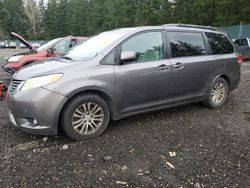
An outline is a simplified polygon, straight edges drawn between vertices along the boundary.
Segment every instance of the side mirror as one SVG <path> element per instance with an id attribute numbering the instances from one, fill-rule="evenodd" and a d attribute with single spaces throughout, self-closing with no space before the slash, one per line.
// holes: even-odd
<path id="1" fill-rule="evenodd" d="M 127 61 L 136 59 L 136 53 L 133 51 L 123 51 L 121 54 L 120 60 L 123 61 Z"/>

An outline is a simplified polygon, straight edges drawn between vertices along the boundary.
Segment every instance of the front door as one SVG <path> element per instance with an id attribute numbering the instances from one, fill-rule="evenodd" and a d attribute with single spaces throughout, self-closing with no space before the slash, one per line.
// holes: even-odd
<path id="1" fill-rule="evenodd" d="M 159 107 L 165 103 L 169 95 L 169 87 L 171 80 L 171 69 L 169 60 L 165 59 L 164 44 L 163 36 L 162 31 L 150 31 L 135 35 L 123 43 L 120 48 L 122 52 L 136 52 L 136 58 L 132 60 L 123 62 L 121 65 L 114 66 L 116 79 L 116 87 L 119 104 L 120 114 L 124 115 L 138 111 L 142 111 L 146 110 L 150 108 L 155 108 Z"/>

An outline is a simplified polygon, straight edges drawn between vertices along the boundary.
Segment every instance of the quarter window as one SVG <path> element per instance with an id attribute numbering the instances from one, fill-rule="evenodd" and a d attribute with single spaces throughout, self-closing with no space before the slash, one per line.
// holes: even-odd
<path id="1" fill-rule="evenodd" d="M 231 43 L 228 39 L 224 34 L 212 33 L 206 33 L 206 35 L 208 39 L 212 52 L 212 54 L 229 54 L 234 52 L 234 49 Z"/>
<path id="2" fill-rule="evenodd" d="M 110 65 L 114 65 L 115 63 L 115 58 L 116 52 L 115 54 L 116 50 L 115 49 L 107 55 L 103 63 L 104 64 Z"/>
<path id="3" fill-rule="evenodd" d="M 169 35 L 172 53 L 172 57 L 177 57 L 194 56 L 206 55 L 206 50 L 204 41 L 203 37 L 201 33 L 193 33 L 175 32 L 170 32 L 168 33 Z"/>
<path id="4" fill-rule="evenodd" d="M 161 32 L 146 32 L 148 33 L 143 33 L 135 36 L 124 43 L 122 45 L 122 52 L 127 51 L 131 51 L 135 52 L 137 58 L 129 62 L 145 62 L 156 61 L 160 60 L 164 58 L 163 47 L 163 43 L 162 36 Z"/>

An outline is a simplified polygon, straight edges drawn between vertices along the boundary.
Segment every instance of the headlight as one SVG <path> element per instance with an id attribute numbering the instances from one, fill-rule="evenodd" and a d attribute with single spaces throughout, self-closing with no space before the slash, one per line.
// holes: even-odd
<path id="1" fill-rule="evenodd" d="M 54 75 L 49 75 L 45 76 L 37 77 L 26 80 L 20 90 L 23 91 L 34 88 L 40 87 L 54 82 L 60 79 L 63 75 L 64 74 L 52 74 Z"/>
<path id="2" fill-rule="evenodd" d="M 16 62 L 17 61 L 24 56 L 20 55 L 18 56 L 14 56 L 8 59 L 8 61 L 12 62 Z"/>

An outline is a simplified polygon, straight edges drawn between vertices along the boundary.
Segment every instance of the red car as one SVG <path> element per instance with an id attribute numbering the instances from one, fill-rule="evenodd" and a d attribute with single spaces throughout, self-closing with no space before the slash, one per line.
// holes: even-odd
<path id="1" fill-rule="evenodd" d="M 22 67 L 36 61 L 41 60 L 61 54 L 73 46 L 78 43 L 86 40 L 88 38 L 84 37 L 79 37 L 69 36 L 61 38 L 57 38 L 52 40 L 36 49 L 26 40 L 17 34 L 13 32 L 11 32 L 12 37 L 13 36 L 17 39 L 28 48 L 30 49 L 30 51 L 17 54 L 11 57 L 6 59 L 6 63 L 2 66 L 3 70 L 11 74 L 13 74 Z"/>

